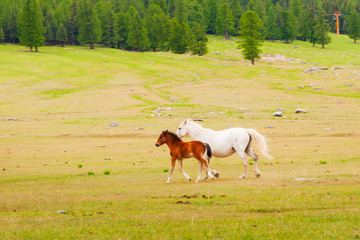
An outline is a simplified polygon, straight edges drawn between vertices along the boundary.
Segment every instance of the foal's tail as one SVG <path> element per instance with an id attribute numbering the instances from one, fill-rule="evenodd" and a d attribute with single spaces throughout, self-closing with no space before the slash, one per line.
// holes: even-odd
<path id="1" fill-rule="evenodd" d="M 269 154 L 269 151 L 267 143 L 267 139 L 262 135 L 260 133 L 253 129 L 247 129 L 248 131 L 248 133 L 251 138 L 250 142 L 251 141 L 253 141 L 253 139 L 258 147 L 260 153 L 266 158 L 270 160 L 274 158 Z"/>
<path id="2" fill-rule="evenodd" d="M 209 144 L 207 143 L 203 143 L 203 145 L 205 148 L 205 150 L 209 159 L 208 161 L 209 161 L 210 164 L 210 159 L 212 156 L 212 152 Z"/>

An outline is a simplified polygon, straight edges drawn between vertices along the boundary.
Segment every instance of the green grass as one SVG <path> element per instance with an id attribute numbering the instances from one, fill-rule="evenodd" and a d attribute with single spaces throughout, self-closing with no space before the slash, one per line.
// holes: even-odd
<path id="1" fill-rule="evenodd" d="M 84 46 L 41 47 L 38 53 L 30 53 L 24 47 L 10 44 L 0 46 L 0 239 L 358 239 L 360 235 L 359 224 L 360 220 L 359 129 L 360 119 L 358 108 L 360 70 L 358 47 L 349 37 L 332 35 L 332 43 L 322 49 L 307 42 L 296 41 L 292 44 L 266 41 L 263 47 L 263 57 L 254 67 L 243 59 L 235 38 L 227 42 L 220 37 L 209 36 L 209 53 L 205 56 L 178 55 L 166 52 L 156 53 L 151 52 L 139 53 L 99 47 L 93 51 Z M 162 130 L 176 131 L 179 124 L 186 118 L 199 118 L 203 126 L 218 130 L 235 126 L 255 129 L 268 138 L 271 152 L 275 159 L 270 162 L 259 156 L 260 179 L 253 175 L 253 160 L 249 161 L 247 180 L 238 180 L 244 168 L 236 154 L 227 158 L 211 158 L 211 166 L 221 174 L 219 179 L 194 183 L 199 168 L 195 159 L 184 159 L 184 169 L 193 179 L 189 183 L 176 168 L 170 185 L 165 183 L 169 173 L 170 157 L 167 146 L 156 148 L 154 144 Z M 283 109 L 284 117 L 276 118 L 272 115 L 279 106 Z M 302 71 L 317 66 L 330 68 L 316 72 Z M 307 110 L 307 114 L 295 114 L 296 107 Z M 119 127 L 109 127 L 113 121 L 119 122 Z M 331 70 L 336 65 L 347 69 Z M 64 209 L 68 214 L 57 213 Z"/>

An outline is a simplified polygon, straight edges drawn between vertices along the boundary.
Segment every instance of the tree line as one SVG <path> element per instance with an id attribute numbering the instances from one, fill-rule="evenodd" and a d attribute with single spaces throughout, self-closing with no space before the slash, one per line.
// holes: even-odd
<path id="1" fill-rule="evenodd" d="M 281 40 L 288 43 L 296 39 L 322 45 L 329 44 L 330 38 L 327 33 L 331 31 L 336 31 L 333 11 L 341 11 L 340 24 L 341 33 L 347 33 L 355 42 L 360 36 L 360 2 L 356 0 L 260 0 L 0 0 L 0 42 L 20 43 L 35 49 L 44 44 L 52 45 L 57 44 L 89 44 L 92 49 L 98 43 L 109 47 L 135 51 L 171 51 L 177 53 L 184 53 L 188 51 L 201 55 L 207 53 L 207 39 L 205 33 L 223 36 L 228 39 L 232 36 L 237 36 L 245 31 L 241 27 L 241 18 L 246 11 L 252 11 L 258 15 L 262 26 L 260 32 L 263 38 L 273 40 Z"/>

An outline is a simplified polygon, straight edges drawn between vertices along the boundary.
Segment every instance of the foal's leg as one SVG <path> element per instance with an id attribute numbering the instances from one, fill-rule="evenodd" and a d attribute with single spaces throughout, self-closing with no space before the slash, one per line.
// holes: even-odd
<path id="1" fill-rule="evenodd" d="M 178 162 L 179 160 L 179 169 L 182 174 L 183 172 L 183 175 L 188 179 L 186 180 L 191 181 L 191 179 L 189 175 L 187 175 L 183 169 L 183 159 L 179 159 Z"/>
<path id="2" fill-rule="evenodd" d="M 260 177 L 260 171 L 258 169 L 258 164 L 257 159 L 258 161 L 258 155 L 252 151 L 250 143 L 249 143 L 248 147 L 247 147 L 245 152 L 254 159 L 254 170 L 256 177 Z"/>
<path id="3" fill-rule="evenodd" d="M 201 161 L 199 161 L 199 165 L 200 169 L 199 170 L 199 174 L 195 182 L 195 183 L 199 183 L 197 182 L 201 179 L 201 175 L 203 168 L 203 163 L 202 165 Z"/>
<path id="4" fill-rule="evenodd" d="M 219 178 L 219 173 L 215 170 L 210 170 L 213 175 L 217 178 Z M 203 157 L 206 161 L 207 159 L 208 165 L 210 161 L 209 161 L 210 159 L 207 155 L 206 151 L 202 157 Z M 208 178 L 208 174 L 207 171 L 205 171 L 206 173 L 204 177 L 201 179 L 206 180 Z M 204 169 L 206 170 L 205 167 Z"/>
<path id="5" fill-rule="evenodd" d="M 197 160 L 198 158 L 198 162 L 199 160 L 206 171 L 208 175 L 211 179 L 215 179 L 214 178 L 213 174 L 212 174 L 208 164 L 208 161 L 206 160 L 200 155 L 201 156 L 194 156 Z"/>
<path id="6" fill-rule="evenodd" d="M 166 183 L 170 183 L 171 177 L 172 179 L 172 174 L 175 166 L 176 160 L 176 158 L 172 158 L 171 161 L 171 166 L 170 173 L 168 179 Z"/>

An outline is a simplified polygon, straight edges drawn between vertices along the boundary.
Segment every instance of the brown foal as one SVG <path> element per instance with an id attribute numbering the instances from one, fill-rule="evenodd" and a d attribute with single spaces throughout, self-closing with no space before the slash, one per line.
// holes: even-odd
<path id="1" fill-rule="evenodd" d="M 170 132 L 167 130 L 161 133 L 155 145 L 158 147 L 166 143 L 170 149 L 171 161 L 171 165 L 170 174 L 167 183 L 171 183 L 170 182 L 175 165 L 177 159 L 179 161 L 179 165 L 180 171 L 190 182 L 191 180 L 190 176 L 185 173 L 182 167 L 182 162 L 184 158 L 189 158 L 193 157 L 197 159 L 200 165 L 200 169 L 198 177 L 196 180 L 197 183 L 201 178 L 201 174 L 203 167 L 206 171 L 208 176 L 212 179 L 215 179 L 209 167 L 208 161 L 203 158 L 207 156 L 209 160 L 211 157 L 211 150 L 209 144 L 198 141 L 184 142 L 174 133 Z"/>

